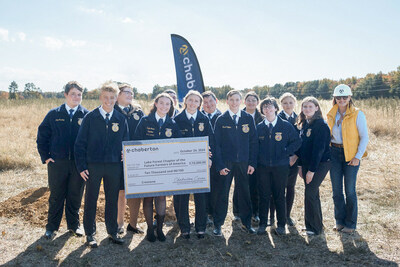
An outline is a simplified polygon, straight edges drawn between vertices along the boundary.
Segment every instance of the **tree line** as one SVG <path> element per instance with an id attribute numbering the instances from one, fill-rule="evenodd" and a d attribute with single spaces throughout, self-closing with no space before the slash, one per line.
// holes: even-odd
<path id="1" fill-rule="evenodd" d="M 371 73 L 361 78 L 353 77 L 345 79 L 335 80 L 327 79 L 299 82 L 288 82 L 284 84 L 276 84 L 272 86 L 265 85 L 263 86 L 256 86 L 244 89 L 243 92 L 254 91 L 262 98 L 268 95 L 273 96 L 277 98 L 285 92 L 289 92 L 301 99 L 307 96 L 313 96 L 322 99 L 330 99 L 334 88 L 341 83 L 349 85 L 352 89 L 354 98 L 358 99 L 375 98 L 400 98 L 400 65 L 397 70 L 384 74 L 381 72 L 375 74 Z M 1 92 L 0 97 L 12 99 L 41 98 L 63 98 L 63 92 L 44 92 L 33 83 L 26 83 L 23 91 L 19 91 L 17 83 L 13 80 L 8 89 L 8 97 L 6 92 Z M 135 94 L 135 98 L 141 100 L 149 100 L 155 98 L 156 95 L 167 89 L 177 90 L 177 86 L 173 85 L 161 86 L 157 84 L 152 89 L 152 93 L 142 93 L 138 92 L 137 88 L 132 88 Z M 233 89 L 230 85 L 225 85 L 220 87 L 205 86 L 205 90 L 211 90 L 220 99 L 224 99 L 229 91 Z M 83 96 L 84 99 L 97 99 L 99 96 L 99 89 L 88 90 L 84 87 Z"/>

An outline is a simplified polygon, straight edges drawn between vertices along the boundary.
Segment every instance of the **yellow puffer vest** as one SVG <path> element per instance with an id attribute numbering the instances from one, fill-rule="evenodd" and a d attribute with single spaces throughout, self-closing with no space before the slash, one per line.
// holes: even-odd
<path id="1" fill-rule="evenodd" d="M 357 152 L 360 140 L 358 130 L 356 124 L 357 117 L 358 115 L 359 109 L 353 106 L 349 107 L 348 105 L 342 124 L 342 136 L 345 158 L 346 162 L 347 162 L 354 158 Z M 332 129 L 335 123 L 335 120 L 338 109 L 338 105 L 336 103 L 332 108 L 327 115 L 328 125 L 330 129 L 332 135 Z M 365 152 L 363 157 L 367 156 L 367 152 Z"/>

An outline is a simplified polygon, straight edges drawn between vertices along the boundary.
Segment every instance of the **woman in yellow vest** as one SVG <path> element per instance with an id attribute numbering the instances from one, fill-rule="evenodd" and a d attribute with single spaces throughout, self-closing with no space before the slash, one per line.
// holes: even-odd
<path id="1" fill-rule="evenodd" d="M 366 155 L 366 148 L 369 140 L 366 119 L 364 113 L 355 107 L 351 98 L 352 94 L 350 87 L 341 83 L 334 90 L 333 96 L 334 96 L 332 109 L 327 113 L 328 123 L 331 133 L 331 166 L 330 173 L 332 185 L 335 217 L 336 223 L 335 230 L 347 233 L 353 233 L 356 228 L 358 208 L 357 207 L 356 180 L 361 158 Z M 344 197 L 343 190 L 343 183 L 346 197 Z"/>

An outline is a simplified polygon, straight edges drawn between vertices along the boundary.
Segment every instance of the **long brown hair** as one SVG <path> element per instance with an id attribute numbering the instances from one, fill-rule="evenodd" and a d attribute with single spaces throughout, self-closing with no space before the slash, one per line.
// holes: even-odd
<path id="1" fill-rule="evenodd" d="M 315 97 L 310 96 L 303 99 L 301 105 L 301 109 L 304 109 L 303 108 L 303 104 L 306 103 L 310 102 L 314 104 L 318 109 L 313 116 L 309 121 L 309 125 L 310 123 L 311 125 L 314 120 L 323 118 L 321 108 L 318 101 Z M 298 129 L 302 129 L 306 121 L 306 117 L 302 110 L 301 111 L 297 120 L 297 125 Z"/>
<path id="2" fill-rule="evenodd" d="M 168 98 L 171 102 L 170 110 L 168 111 L 167 115 L 172 118 L 174 111 L 173 99 L 168 95 L 170 94 L 164 93 L 159 93 L 154 100 L 153 106 L 152 107 L 150 111 L 150 115 L 151 113 L 155 113 L 157 110 L 155 103 L 158 103 L 158 100 L 163 97 Z"/>
<path id="3" fill-rule="evenodd" d="M 355 105 L 353 101 L 353 98 L 351 98 L 348 105 L 349 105 L 349 109 L 352 105 L 353 106 L 355 107 Z M 332 106 L 334 106 L 336 104 L 336 100 L 334 96 L 332 102 Z M 351 97 L 350 95 L 349 97 Z"/>

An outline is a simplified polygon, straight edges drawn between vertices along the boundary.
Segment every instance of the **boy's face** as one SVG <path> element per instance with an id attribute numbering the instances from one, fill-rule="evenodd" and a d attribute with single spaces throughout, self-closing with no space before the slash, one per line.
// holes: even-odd
<path id="1" fill-rule="evenodd" d="M 64 94 L 66 101 L 67 105 L 72 108 L 74 108 L 80 104 L 82 100 L 82 92 L 75 88 L 73 88 L 67 93 L 69 94 L 64 93 Z"/>
<path id="2" fill-rule="evenodd" d="M 100 96 L 100 100 L 104 109 L 108 111 L 110 111 L 113 109 L 116 102 L 117 97 L 115 93 L 111 92 L 103 91 Z"/>
<path id="3" fill-rule="evenodd" d="M 211 114 L 212 113 L 216 110 L 216 105 L 217 103 L 215 99 L 211 96 L 207 97 L 204 97 L 203 100 L 203 107 L 204 111 Z"/>
<path id="4" fill-rule="evenodd" d="M 233 111 L 237 111 L 240 107 L 241 102 L 241 98 L 239 94 L 235 94 L 231 96 L 227 99 L 227 103 L 228 105 L 230 110 Z"/>

